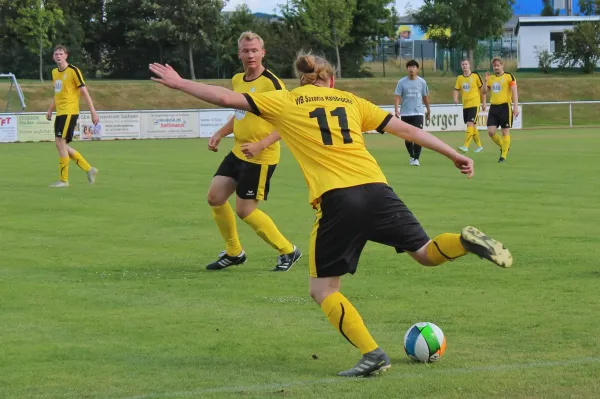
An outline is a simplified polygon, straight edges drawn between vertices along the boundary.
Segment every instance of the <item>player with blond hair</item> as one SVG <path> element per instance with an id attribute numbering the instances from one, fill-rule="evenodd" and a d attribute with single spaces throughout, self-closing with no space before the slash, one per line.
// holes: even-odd
<path id="1" fill-rule="evenodd" d="M 283 236 L 271 218 L 257 207 L 260 200 L 266 200 L 269 193 L 271 178 L 280 159 L 280 143 L 274 140 L 265 144 L 263 140 L 273 131 L 273 127 L 269 122 L 243 110 L 237 110 L 227 123 L 213 134 L 208 143 L 208 149 L 217 152 L 221 139 L 233 132 L 235 142 L 232 151 L 227 154 L 218 168 L 210 185 L 207 197 L 213 216 L 225 245 L 225 250 L 220 254 L 218 259 L 205 267 L 210 270 L 218 270 L 245 263 L 247 256 L 241 244 L 237 230 L 235 214 L 228 200 L 232 194 L 236 192 L 236 214 L 246 223 L 267 243 L 280 253 L 273 271 L 287 271 L 299 260 L 302 255 L 299 249 Z M 243 64 L 244 72 L 235 75 L 232 79 L 233 91 L 240 93 L 250 92 L 255 93 L 283 90 L 285 84 L 270 71 L 263 66 L 262 61 L 266 53 L 263 40 L 260 36 L 252 32 L 243 32 L 238 39 L 238 55 Z M 246 157 L 244 151 L 253 155 Z"/>
<path id="2" fill-rule="evenodd" d="M 71 159 L 87 174 L 87 178 L 90 184 L 94 183 L 98 172 L 97 168 L 91 166 L 81 154 L 69 145 L 73 138 L 74 131 L 80 112 L 79 106 L 80 96 L 84 97 L 90 111 L 93 124 L 97 125 L 100 121 L 86 86 L 82 73 L 78 68 L 67 61 L 68 55 L 67 49 L 63 45 L 59 45 L 54 48 L 53 58 L 57 65 L 52 71 L 54 95 L 46 115 L 48 122 L 52 119 L 53 110 L 57 110 L 54 124 L 55 142 L 59 157 L 59 180 L 49 187 L 62 188 L 69 187 L 69 163 Z"/>
<path id="3" fill-rule="evenodd" d="M 486 95 L 482 92 L 483 82 L 480 75 L 476 72 L 471 72 L 470 61 L 466 59 L 461 62 L 462 74 L 457 77 L 453 94 L 454 103 L 458 105 L 459 99 L 459 94 L 461 94 L 463 107 L 463 121 L 467 125 L 464 145 L 458 148 L 461 152 L 468 152 L 471 140 L 473 140 L 478 147 L 473 151 L 477 153 L 483 151 L 483 147 L 480 138 L 478 130 L 475 124 L 480 106 L 482 107 L 482 111 L 486 111 Z"/>
<path id="4" fill-rule="evenodd" d="M 398 253 L 405 252 L 422 265 L 435 266 L 465 255 L 470 252 L 487 259 L 503 268 L 512 266 L 511 254 L 503 245 L 471 226 L 465 227 L 459 234 L 445 233 L 430 239 L 412 213 L 393 191 L 373 156 L 366 150 L 363 132 L 374 130 L 389 133 L 431 149 L 449 158 L 457 169 L 470 178 L 474 173 L 473 161 L 424 130 L 407 124 L 371 103 L 350 93 L 335 89 L 335 69 L 323 58 L 301 52 L 295 64 L 300 86 L 292 91 L 282 90 L 263 93 L 237 93 L 222 87 L 213 86 L 182 79 L 171 67 L 152 63 L 149 70 L 157 76 L 152 79 L 166 86 L 186 93 L 213 104 L 252 112 L 273 124 L 299 164 L 307 182 L 310 203 L 317 212 L 310 238 L 309 268 L 310 272 L 309 288 L 311 297 L 321 308 L 327 319 L 343 337 L 360 350 L 362 357 L 355 366 L 337 374 L 341 376 L 356 377 L 372 375 L 389 369 L 391 363 L 388 356 L 372 337 L 356 308 L 340 291 L 342 275 L 355 273 L 361 253 L 368 240 L 394 247 Z"/>
<path id="5" fill-rule="evenodd" d="M 498 162 L 502 163 L 506 161 L 507 155 L 511 145 L 510 127 L 511 129 L 514 117 L 519 116 L 517 83 L 513 74 L 504 72 L 504 63 L 500 57 L 494 57 L 492 63 L 494 75 L 490 76 L 490 72 L 486 72 L 484 86 L 484 94 L 487 94 L 491 89 L 490 104 L 487 123 L 489 137 L 500 147 L 500 156 Z M 502 132 L 502 138 L 496 133 L 499 126 Z"/>

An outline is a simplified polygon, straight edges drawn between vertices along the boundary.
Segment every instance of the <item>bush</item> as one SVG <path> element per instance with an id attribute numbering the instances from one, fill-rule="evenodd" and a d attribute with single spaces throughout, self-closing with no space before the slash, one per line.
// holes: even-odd
<path id="1" fill-rule="evenodd" d="M 553 55 L 546 48 L 539 46 L 535 46 L 534 49 L 536 58 L 538 62 L 538 66 L 543 73 L 548 74 L 554 59 Z"/>

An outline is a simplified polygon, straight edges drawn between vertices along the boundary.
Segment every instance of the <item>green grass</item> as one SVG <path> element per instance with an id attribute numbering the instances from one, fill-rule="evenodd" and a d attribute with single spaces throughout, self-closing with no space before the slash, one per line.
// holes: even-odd
<path id="1" fill-rule="evenodd" d="M 225 141 L 219 155 L 206 151 L 206 140 L 124 141 L 74 144 L 100 171 L 96 186 L 88 186 L 83 172 L 71 165 L 71 188 L 62 190 L 46 188 L 57 176 L 57 161 L 53 143 L 0 145 L 0 207 L 0 396 L 4 398 L 223 398 L 306 397 L 533 398 L 596 397 L 600 386 L 600 362 L 598 282 L 600 253 L 597 163 L 600 152 L 600 137 L 594 129 L 513 132 L 512 149 L 507 164 L 497 165 L 498 151 L 486 136 L 484 153 L 474 155 L 477 175 L 471 180 L 464 179 L 444 158 L 424 150 L 421 168 L 410 168 L 402 141 L 390 136 L 370 135 L 366 141 L 393 186 L 432 236 L 472 224 L 503 241 L 512 251 L 515 261 L 513 269 L 501 269 L 471 256 L 437 268 L 425 268 L 381 245 L 367 244 L 356 275 L 344 278 L 342 290 L 360 311 L 375 339 L 392 356 L 393 368 L 381 378 L 357 381 L 335 378 L 335 373 L 354 364 L 360 355 L 329 325 L 321 311 L 307 296 L 307 255 L 289 273 L 270 273 L 277 255 L 241 221 L 238 229 L 249 258 L 247 265 L 209 274 L 204 268 L 223 248 L 205 199 L 207 185 L 231 141 Z M 260 205 L 276 222 L 283 233 L 308 255 L 308 238 L 314 217 L 298 166 L 284 147 L 268 201 Z M 411 364 L 401 348 L 404 332 L 413 323 L 427 320 L 438 324 L 448 337 L 448 351 L 437 364 Z M 439 136 L 453 145 L 460 145 L 463 135 L 446 133 Z"/>

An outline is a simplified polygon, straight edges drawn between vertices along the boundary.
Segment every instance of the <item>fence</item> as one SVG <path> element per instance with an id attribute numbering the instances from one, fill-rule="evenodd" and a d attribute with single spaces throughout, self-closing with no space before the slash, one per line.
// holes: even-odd
<path id="1" fill-rule="evenodd" d="M 100 129 L 93 126 L 89 112 L 82 112 L 75 129 L 75 140 L 163 139 L 174 138 L 196 138 L 209 137 L 218 129 L 225 124 L 234 113 L 232 109 L 204 109 L 200 110 L 152 110 L 130 111 L 108 111 L 98 112 L 101 120 Z M 565 107 L 564 127 L 587 126 L 600 126 L 600 101 L 572 101 L 570 102 L 526 102 L 519 105 L 521 112 L 513 121 L 513 129 L 538 127 L 561 126 L 555 121 L 558 114 L 556 107 Z M 0 113 L 0 143 L 14 142 L 54 141 L 53 121 L 47 121 L 45 112 L 26 112 L 24 113 Z M 432 114 L 425 127 L 429 131 L 437 132 L 448 131 L 462 131 L 466 128 L 463 119 L 461 105 L 447 104 L 432 104 Z M 476 122 L 478 129 L 486 130 L 487 112 L 480 111 Z M 394 112 L 394 105 L 384 105 L 380 107 L 389 112 Z M 594 106 L 592 110 L 583 111 L 583 106 Z M 584 121 L 578 123 L 577 114 Z"/>

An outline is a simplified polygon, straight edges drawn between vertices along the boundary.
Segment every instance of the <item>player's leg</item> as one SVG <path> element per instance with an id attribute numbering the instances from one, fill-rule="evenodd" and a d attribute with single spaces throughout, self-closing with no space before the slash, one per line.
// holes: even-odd
<path id="1" fill-rule="evenodd" d="M 420 161 L 419 161 L 422 149 L 422 146 L 419 145 L 415 143 L 413 148 L 414 162 L 414 166 L 418 166 L 420 165 Z M 414 116 L 412 125 L 414 126 L 422 129 L 424 125 L 424 117 L 422 116 Z"/>
<path id="2" fill-rule="evenodd" d="M 370 240 L 395 247 L 398 253 L 407 252 L 420 263 L 427 266 L 434 266 L 463 256 L 470 252 L 489 260 L 499 266 L 509 268 L 512 264 L 512 258 L 509 251 L 499 242 L 487 236 L 475 228 L 470 226 L 464 228 L 460 234 L 448 233 L 440 234 L 431 240 L 413 214 L 388 186 L 381 185 L 386 188 L 377 187 L 380 193 L 374 196 L 382 199 L 372 209 L 371 221 L 373 219 L 373 226 L 369 236 Z"/>
<path id="3" fill-rule="evenodd" d="M 59 181 L 53 184 L 49 187 L 54 187 L 61 188 L 69 186 L 68 179 L 69 158 L 66 139 L 68 136 L 68 129 L 71 115 L 56 115 L 54 126 L 55 138 L 55 143 L 59 158 Z"/>
<path id="4" fill-rule="evenodd" d="M 463 108 L 463 117 L 464 123 L 468 126 L 466 127 L 465 140 L 463 146 L 457 148 L 461 151 L 464 152 L 468 152 L 468 149 L 470 145 L 473 135 L 472 128 L 471 130 L 472 123 L 469 118 L 469 112 L 470 108 Z"/>
<path id="5" fill-rule="evenodd" d="M 512 118 L 513 120 L 512 110 L 510 104 L 506 104 L 503 110 L 503 117 L 501 122 L 502 142 L 502 147 L 499 162 L 503 162 L 506 160 L 508 153 L 510 149 L 511 142 L 510 129 L 512 126 Z"/>
<path id="6" fill-rule="evenodd" d="M 497 133 L 497 128 L 499 125 L 499 117 L 498 112 L 499 110 L 497 105 L 491 105 L 489 109 L 487 123 L 488 133 L 490 137 L 496 144 L 501 150 L 502 146 L 502 141 L 501 137 Z"/>
<path id="7" fill-rule="evenodd" d="M 470 136 L 475 143 L 477 148 L 473 151 L 477 153 L 482 151 L 483 149 L 480 138 L 478 130 L 476 126 L 476 122 L 478 115 L 479 107 L 471 107 L 466 110 L 464 117 L 465 117 L 465 122 L 467 125 L 467 129 L 470 130 Z"/>
<path id="8" fill-rule="evenodd" d="M 70 159 L 74 161 L 82 170 L 86 172 L 89 184 L 94 184 L 98 170 L 97 168 L 91 166 L 83 156 L 76 150 L 68 145 L 67 149 Z"/>
<path id="9" fill-rule="evenodd" d="M 409 155 L 409 164 L 412 165 L 414 164 L 414 143 L 413 143 L 409 141 L 405 140 L 405 146 L 407 151 Z M 400 119 L 404 122 L 410 124 L 412 124 L 412 118 L 409 116 L 401 116 Z"/>
<path id="10" fill-rule="evenodd" d="M 436 266 L 446 262 L 454 260 L 469 253 L 472 253 L 482 258 L 486 259 L 499 266 L 505 268 L 511 267 L 513 262 L 512 256 L 509 250 L 505 248 L 502 243 L 486 235 L 474 227 L 468 226 L 462 229 L 461 234 L 449 233 L 440 234 L 416 251 L 409 253 L 416 261 L 426 266 Z"/>
<path id="11" fill-rule="evenodd" d="M 340 291 L 341 276 L 348 273 L 352 274 L 356 271 L 360 255 L 366 243 L 364 232 L 366 213 L 369 204 L 364 195 L 363 186 L 358 186 L 326 193 L 317 207 L 316 219 L 311 233 L 309 261 L 310 279 L 310 295 L 320 307 L 330 323 L 349 343 L 358 348 L 362 355 L 358 363 L 350 369 L 337 373 L 341 376 L 359 377 L 378 373 L 387 370 L 391 364 L 389 358 L 372 337 L 358 311 Z"/>
<path id="12" fill-rule="evenodd" d="M 480 137 L 479 131 L 476 126 L 474 122 L 471 125 L 471 131 L 473 140 L 477 147 L 474 151 L 476 153 L 483 151 L 483 148 L 482 143 Z"/>
<path id="13" fill-rule="evenodd" d="M 241 245 L 238 235 L 235 214 L 227 199 L 235 192 L 239 173 L 239 166 L 236 162 L 237 158 L 230 152 L 223 160 L 214 176 L 208 191 L 207 200 L 211 208 L 213 216 L 225 245 L 225 250 L 219 255 L 219 259 L 212 263 L 208 264 L 206 268 L 210 270 L 219 270 L 234 265 L 243 264 L 246 260 L 246 255 Z"/>
<path id="14" fill-rule="evenodd" d="M 274 172 L 276 165 L 263 165 L 242 161 L 244 164 L 241 171 L 236 190 L 237 195 L 236 202 L 236 213 L 244 222 L 251 226 L 258 236 L 268 244 L 279 252 L 278 262 L 273 271 L 287 271 L 299 260 L 302 255 L 298 248 L 283 236 L 271 218 L 264 212 L 257 207 L 260 200 L 267 200 L 270 187 L 270 180 Z"/>

